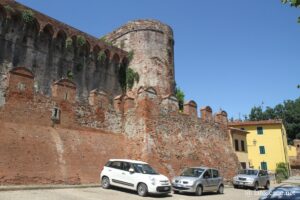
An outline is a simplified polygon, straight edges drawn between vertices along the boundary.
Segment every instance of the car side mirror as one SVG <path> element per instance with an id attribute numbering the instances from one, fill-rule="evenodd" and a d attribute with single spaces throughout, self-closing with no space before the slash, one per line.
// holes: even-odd
<path id="1" fill-rule="evenodd" d="M 134 173 L 134 169 L 132 168 L 130 168 L 129 171 L 132 175 Z"/>

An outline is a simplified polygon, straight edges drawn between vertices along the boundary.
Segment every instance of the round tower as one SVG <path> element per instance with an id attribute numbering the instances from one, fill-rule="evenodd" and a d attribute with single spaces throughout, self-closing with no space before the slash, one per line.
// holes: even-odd
<path id="1" fill-rule="evenodd" d="M 174 67 L 174 42 L 172 29 L 167 25 L 155 20 L 136 20 L 130 22 L 109 34 L 105 38 L 106 40 L 111 42 L 116 46 L 128 52 L 133 55 L 131 61 L 130 59 L 129 67 L 139 74 L 139 80 L 137 84 L 136 82 L 131 90 L 136 91 L 142 86 L 145 87 L 154 87 L 159 95 L 164 95 L 173 94 L 175 90 Z"/>

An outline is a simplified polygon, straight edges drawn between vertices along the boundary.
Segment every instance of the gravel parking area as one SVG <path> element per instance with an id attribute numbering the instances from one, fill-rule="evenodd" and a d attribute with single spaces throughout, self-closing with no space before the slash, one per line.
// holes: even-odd
<path id="1" fill-rule="evenodd" d="M 3 200 L 130 200 L 146 200 L 150 199 L 181 200 L 191 200 L 195 199 L 216 200 L 257 200 L 259 197 L 265 190 L 256 191 L 243 189 L 225 188 L 225 193 L 221 195 L 210 193 L 205 194 L 199 197 L 198 196 L 182 194 L 170 194 L 164 197 L 160 196 L 140 197 L 134 192 L 122 189 L 118 189 L 116 188 L 107 190 L 100 188 L 84 188 L 62 189 L 32 190 L 10 191 L 4 191 L 0 192 L 0 199 Z"/>

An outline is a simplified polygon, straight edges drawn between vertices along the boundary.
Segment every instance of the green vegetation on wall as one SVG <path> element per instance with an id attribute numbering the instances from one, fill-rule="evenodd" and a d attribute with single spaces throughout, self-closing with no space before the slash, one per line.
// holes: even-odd
<path id="1" fill-rule="evenodd" d="M 33 23 L 35 18 L 34 19 L 34 14 L 32 10 L 23 10 L 22 14 L 22 18 L 24 22 L 28 24 Z"/>
<path id="2" fill-rule="evenodd" d="M 73 42 L 72 38 L 68 37 L 65 42 L 65 45 L 67 49 L 70 49 L 72 47 L 73 43 Z"/>
<path id="3" fill-rule="evenodd" d="M 67 73 L 67 77 L 69 80 L 73 80 L 73 74 L 71 70 L 68 70 Z"/>
<path id="4" fill-rule="evenodd" d="M 78 35 L 77 38 L 77 45 L 80 47 L 84 46 L 86 44 L 86 40 L 84 36 Z"/>
<path id="5" fill-rule="evenodd" d="M 106 55 L 104 51 L 99 51 L 97 56 L 97 60 L 100 62 L 104 62 L 106 59 Z"/>
<path id="6" fill-rule="evenodd" d="M 8 5 L 4 6 L 4 7 L 7 13 L 8 12 L 12 13 L 16 11 L 9 5 Z"/>
<path id="7" fill-rule="evenodd" d="M 126 71 L 126 83 L 127 89 L 132 89 L 133 86 L 135 82 L 138 83 L 139 81 L 139 74 L 132 69 L 130 68 L 129 67 Z"/>
<path id="8" fill-rule="evenodd" d="M 176 87 L 175 91 L 175 95 L 178 101 L 179 109 L 181 111 L 183 111 L 184 100 L 185 96 L 184 92 L 178 87 Z"/>
<path id="9" fill-rule="evenodd" d="M 129 62 L 131 62 L 134 56 L 134 50 L 133 52 L 132 50 L 128 52 L 127 58 Z"/>

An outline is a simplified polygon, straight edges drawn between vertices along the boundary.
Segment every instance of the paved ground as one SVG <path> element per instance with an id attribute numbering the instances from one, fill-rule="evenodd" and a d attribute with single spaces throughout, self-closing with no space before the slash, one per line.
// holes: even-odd
<path id="1" fill-rule="evenodd" d="M 226 188 L 223 195 L 211 194 L 204 194 L 203 196 L 199 197 L 191 195 L 187 195 L 181 194 L 177 195 L 173 194 L 163 197 L 157 196 L 145 197 L 147 198 L 140 197 L 134 192 L 129 191 L 121 189 L 113 189 L 107 190 L 100 188 L 85 188 L 63 189 L 57 189 L 35 190 L 9 191 L 0 191 L 0 199 L 3 200 L 146 200 L 150 199 L 179 200 L 191 200 L 195 199 L 216 200 L 257 200 L 261 194 L 266 190 L 256 191 L 240 189 Z"/>

